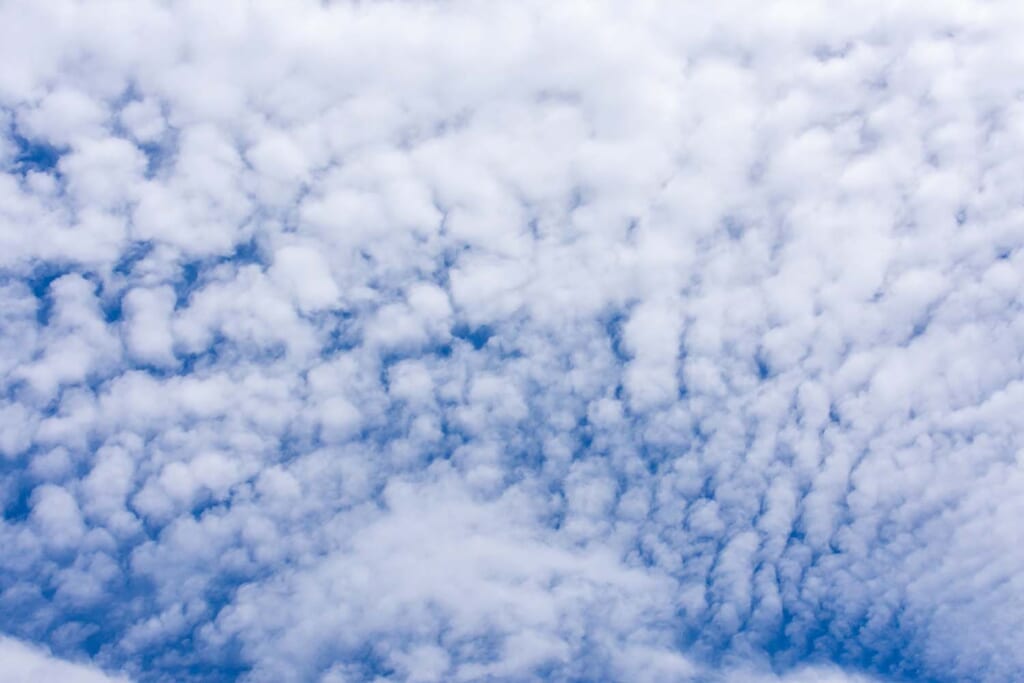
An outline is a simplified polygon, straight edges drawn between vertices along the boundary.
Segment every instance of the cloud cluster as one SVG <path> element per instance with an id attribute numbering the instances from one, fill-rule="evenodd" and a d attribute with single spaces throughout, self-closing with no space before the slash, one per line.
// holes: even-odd
<path id="1" fill-rule="evenodd" d="M 0 631 L 142 682 L 185 681 L 729 681 L 772 682 L 902 680 L 1003 682 L 1024 677 L 1024 559 L 1019 519 L 1024 515 L 1024 197 L 1020 186 L 1024 112 L 1024 9 L 983 0 L 892 3 L 760 2 L 421 2 L 10 0 L 0 3 L 0 446 Z M 104 680 L 13 640 L 2 640 L 0 678 Z"/>

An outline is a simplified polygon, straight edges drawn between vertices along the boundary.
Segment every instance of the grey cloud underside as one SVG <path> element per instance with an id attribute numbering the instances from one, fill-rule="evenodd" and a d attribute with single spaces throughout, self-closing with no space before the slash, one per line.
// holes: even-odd
<path id="1" fill-rule="evenodd" d="M 0 383 L 0 502 L 0 631 L 142 681 L 842 681 L 894 680 L 1003 682 L 1024 678 L 1024 472 L 1022 468 L 1024 159 L 1024 13 L 1011 2 L 532 3 L 94 2 L 0 1 Z M 32 663 L 45 655 L 2 640 Z"/>

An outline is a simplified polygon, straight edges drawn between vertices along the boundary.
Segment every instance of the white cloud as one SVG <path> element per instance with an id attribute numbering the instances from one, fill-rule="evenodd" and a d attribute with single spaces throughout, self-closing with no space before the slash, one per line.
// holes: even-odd
<path id="1" fill-rule="evenodd" d="M 408 680 L 851 681 L 895 679 L 1005 681 L 1024 677 L 1017 626 L 1024 621 L 1024 570 L 1015 533 L 1020 518 L 1024 320 L 1019 300 L 1024 244 L 1020 205 L 1022 12 L 1011 3 L 743 2 L 729 4 L 393 2 L 12 2 L 0 11 L 0 289 L 0 544 L 0 628 L 63 653 L 90 652 L 141 680 Z"/>
<path id="2" fill-rule="evenodd" d="M 62 660 L 39 648 L 7 637 L 0 637 L 0 676 L 11 683 L 126 683 L 130 680 L 126 677 L 109 675 L 91 666 Z"/>
<path id="3" fill-rule="evenodd" d="M 295 298 L 299 308 L 305 312 L 324 308 L 338 303 L 340 292 L 323 257 L 314 248 L 297 246 L 287 246 L 280 249 L 275 253 L 274 264 L 271 270 L 271 276 L 283 290 L 292 294 Z"/>
<path id="4" fill-rule="evenodd" d="M 126 321 L 126 345 L 129 352 L 138 360 L 158 365 L 175 364 L 175 359 L 173 347 L 174 341 L 171 323 L 175 302 L 175 293 L 169 286 L 156 289 L 137 288 L 130 291 L 125 295 L 123 304 Z"/>

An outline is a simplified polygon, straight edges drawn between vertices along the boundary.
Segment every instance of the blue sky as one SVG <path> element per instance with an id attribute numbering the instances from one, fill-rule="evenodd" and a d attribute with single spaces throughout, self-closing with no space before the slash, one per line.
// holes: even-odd
<path id="1" fill-rule="evenodd" d="M 455 681 L 838 683 L 1009 681 L 1024 678 L 1024 559 L 1019 521 L 1023 513 L 1024 215 L 1021 208 L 1023 9 L 984 2 L 734 2 L 417 2 L 0 0 L 0 463 L 0 679 L 18 681 L 420 683 Z"/>

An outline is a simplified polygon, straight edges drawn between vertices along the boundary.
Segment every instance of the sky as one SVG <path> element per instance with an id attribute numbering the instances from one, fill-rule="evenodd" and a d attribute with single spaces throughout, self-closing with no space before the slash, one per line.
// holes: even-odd
<path id="1" fill-rule="evenodd" d="M 0 679 L 17 683 L 514 683 L 1002 683 L 1024 679 L 1024 45 L 1024 4 L 998 0 L 722 0 L 516 0 L 0 0 Z"/>

